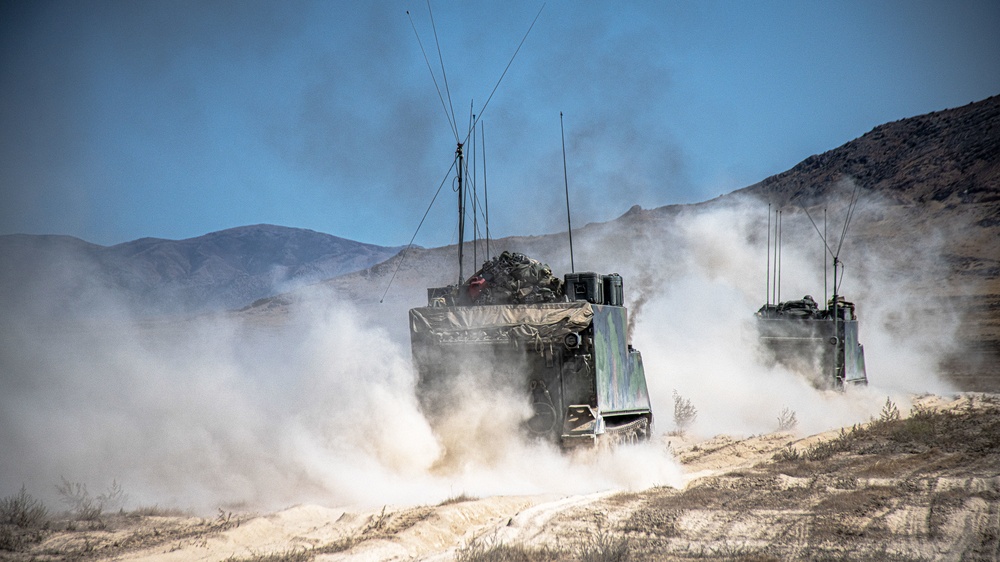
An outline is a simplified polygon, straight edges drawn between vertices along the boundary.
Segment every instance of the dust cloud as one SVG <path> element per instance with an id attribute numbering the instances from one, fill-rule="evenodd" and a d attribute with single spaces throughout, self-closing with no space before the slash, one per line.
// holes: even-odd
<path id="1" fill-rule="evenodd" d="M 470 383 L 446 423 L 432 426 L 418 404 L 409 342 L 395 339 L 351 305 L 319 289 L 306 293 L 287 316 L 251 318 L 230 314 L 163 320 L 135 318 L 109 295 L 95 298 L 92 312 L 68 318 L 38 312 L 45 307 L 21 306 L 21 317 L 3 319 L 0 339 L 0 494 L 14 493 L 22 485 L 51 506 L 61 506 L 54 486 L 62 480 L 84 483 L 95 495 L 116 481 L 126 490 L 129 507 L 158 505 L 199 511 L 276 509 L 299 503 L 371 507 L 386 504 L 439 502 L 458 495 L 569 493 L 680 484 L 680 471 L 669 456 L 639 447 L 604 456 L 576 458 L 561 454 L 553 445 L 525 438 L 519 426 L 530 414 L 515 394 Z M 393 316 L 405 324 L 405 307 Z"/>
<path id="2" fill-rule="evenodd" d="M 839 293 L 857 305 L 861 342 L 865 348 L 869 386 L 848 388 L 845 392 L 817 389 L 801 375 L 777 366 L 768 367 L 759 354 L 753 315 L 768 299 L 767 268 L 768 202 L 732 195 L 711 209 L 688 209 L 662 220 L 667 226 L 648 226 L 634 236 L 631 248 L 612 253 L 626 264 L 607 264 L 626 275 L 626 304 L 636 313 L 633 343 L 643 354 L 651 396 L 661 432 L 674 429 L 672 392 L 690 400 L 699 414 L 689 432 L 705 438 L 716 434 L 750 435 L 775 431 L 783 408 L 796 412 L 799 434 L 809 434 L 877 418 L 888 397 L 905 413 L 914 393 L 946 393 L 954 390 L 936 373 L 940 355 L 954 347 L 958 316 L 917 306 L 919 289 L 927 283 L 920 271 L 933 271 L 939 254 L 933 235 L 915 233 L 915 239 L 929 242 L 902 249 L 853 243 L 850 230 L 840 255 L 849 266 Z M 789 207 L 782 212 L 781 301 L 812 295 L 823 308 L 824 296 L 822 242 L 803 210 Z M 836 251 L 847 208 L 845 196 L 830 202 L 828 238 Z M 867 222 L 882 211 L 881 203 L 871 198 L 862 204 L 854 221 Z M 588 255 L 600 255 L 600 244 L 615 244 L 602 235 L 592 240 Z M 809 211 L 822 222 L 822 206 Z M 849 182 L 840 189 L 848 194 L 853 187 Z M 832 293 L 832 267 L 827 290 Z"/>
<path id="3" fill-rule="evenodd" d="M 370 313 L 319 289 L 303 293 L 289 313 L 280 316 L 227 314 L 164 320 L 139 319 L 98 286 L 75 294 L 93 304 L 88 312 L 65 319 L 49 302 L 11 304 L 0 326 L 0 492 L 12 495 L 22 485 L 52 505 L 59 505 L 55 487 L 62 478 L 99 490 L 117 480 L 129 495 L 129 504 L 194 509 L 275 509 L 298 503 L 368 507 L 396 503 L 433 503 L 459 495 L 570 493 L 683 484 L 681 470 L 659 440 L 601 455 L 563 455 L 551 445 L 525 438 L 520 424 L 531 415 L 522 396 L 501 385 L 494 388 L 473 376 L 457 381 L 454 404 L 432 424 L 419 405 L 409 343 L 395 326 L 406 321 L 406 306 Z M 911 305 L 922 271 L 933 271 L 937 253 L 932 236 L 904 250 L 845 241 L 841 258 L 849 264 L 840 293 L 856 303 L 870 384 L 841 392 L 817 389 L 800 375 L 763 364 L 757 354 L 753 315 L 766 299 L 766 202 L 730 196 L 709 210 L 697 206 L 646 220 L 627 236 L 621 228 L 589 229 L 577 238 L 590 270 L 622 273 L 634 323 L 633 344 L 642 352 L 659 436 L 672 429 L 673 391 L 692 403 L 699 415 L 687 432 L 696 438 L 718 434 L 747 435 L 775 431 L 782 409 L 795 411 L 800 434 L 810 434 L 875 418 L 888 396 L 905 412 L 914 393 L 952 391 L 936 374 L 937 359 L 952 346 L 958 318 Z M 823 302 L 821 243 L 803 213 L 789 208 L 783 218 L 782 301 L 810 294 Z M 876 220 L 881 210 L 878 201 L 867 201 L 855 221 Z M 844 215 L 845 204 L 829 204 L 831 232 Z"/>

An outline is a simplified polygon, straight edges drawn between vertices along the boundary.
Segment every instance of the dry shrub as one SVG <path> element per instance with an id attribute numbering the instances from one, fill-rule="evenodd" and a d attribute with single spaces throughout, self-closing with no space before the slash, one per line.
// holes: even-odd
<path id="1" fill-rule="evenodd" d="M 38 530 L 28 530 L 9 525 L 0 525 L 0 552 L 4 551 L 15 552 L 25 549 L 32 544 L 42 541 L 42 533 Z"/>
<path id="2" fill-rule="evenodd" d="M 690 400 L 682 397 L 674 389 L 673 393 L 674 407 L 674 421 L 677 434 L 681 434 L 697 419 L 697 409 L 691 404 Z"/>
<path id="3" fill-rule="evenodd" d="M 22 485 L 20 492 L 16 495 L 6 497 L 0 500 L 0 523 L 12 525 L 22 528 L 35 528 L 43 526 L 48 520 L 48 512 L 41 501 L 36 499 L 26 492 L 26 488 Z"/>
<path id="4" fill-rule="evenodd" d="M 598 533 L 591 535 L 589 539 L 577 549 L 575 559 L 581 562 L 624 562 L 631 560 L 632 544 L 632 539 L 626 536 L 615 536 L 599 531 Z"/>
<path id="5" fill-rule="evenodd" d="M 802 456 L 799 451 L 790 444 L 780 450 L 772 456 L 772 460 L 779 462 L 795 462 L 801 460 Z"/>
<path id="6" fill-rule="evenodd" d="M 539 548 L 529 547 L 522 544 L 515 544 L 509 545 L 502 542 L 494 535 L 483 536 L 471 541 L 456 551 L 455 562 L 554 562 L 560 560 L 558 553 L 545 547 Z"/>
<path id="7" fill-rule="evenodd" d="M 71 513 L 81 520 L 88 521 L 96 520 L 107 510 L 121 509 L 128 498 L 121 485 L 115 480 L 106 491 L 96 496 L 91 496 L 86 485 L 82 483 L 71 482 L 61 477 L 62 482 L 56 488 L 62 501 L 68 506 Z"/>
<path id="8" fill-rule="evenodd" d="M 0 551 L 7 551 L 16 552 L 42 540 L 43 534 L 42 528 L 48 525 L 48 513 L 42 502 L 32 497 L 22 484 L 20 493 L 0 499 Z"/>
<path id="9" fill-rule="evenodd" d="M 896 421 L 900 419 L 900 414 L 897 406 L 893 403 L 889 397 L 887 397 L 886 401 L 880 413 L 879 421 L 883 423 Z"/>
<path id="10" fill-rule="evenodd" d="M 797 417 L 795 411 L 790 409 L 789 407 L 784 407 L 780 413 L 777 419 L 778 422 L 777 431 L 792 431 L 797 427 L 798 423 Z"/>
<path id="11" fill-rule="evenodd" d="M 632 554 L 634 550 L 633 539 L 626 536 L 618 536 L 600 531 L 589 536 L 587 540 L 574 548 L 532 547 L 517 543 L 513 544 L 504 544 L 494 535 L 477 538 L 455 552 L 455 562 L 553 562 L 567 560 L 583 562 L 626 562 L 632 559 Z"/>

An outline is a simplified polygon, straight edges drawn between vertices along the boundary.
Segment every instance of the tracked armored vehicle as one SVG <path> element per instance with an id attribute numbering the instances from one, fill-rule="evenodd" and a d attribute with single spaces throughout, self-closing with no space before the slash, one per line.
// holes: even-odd
<path id="1" fill-rule="evenodd" d="M 807 295 L 804 299 L 764 305 L 755 313 L 760 341 L 773 360 L 797 372 L 804 373 L 817 387 L 842 389 L 847 385 L 867 385 L 867 377 L 863 347 L 859 342 L 859 327 L 854 304 L 839 296 L 829 300 L 826 309 L 819 309 L 812 297 Z"/>
<path id="2" fill-rule="evenodd" d="M 428 306 L 409 310 L 412 351 L 419 375 L 418 396 L 431 422 L 449 411 L 462 396 L 459 381 L 474 380 L 476 385 L 517 395 L 525 404 L 522 431 L 567 447 L 634 442 L 650 438 L 653 419 L 641 356 L 628 342 L 622 277 L 616 274 L 574 273 L 559 279 L 544 265 L 521 254 L 504 252 L 461 285 L 428 289 Z"/>
<path id="3" fill-rule="evenodd" d="M 823 242 L 824 258 L 824 300 L 827 293 L 826 256 L 832 257 L 833 271 L 833 292 L 824 309 L 819 309 L 814 299 L 808 295 L 799 300 L 780 301 L 782 210 L 775 210 L 774 233 L 774 246 L 771 240 L 770 207 L 768 213 L 767 302 L 755 313 L 760 347 L 769 362 L 778 363 L 807 377 L 817 388 L 842 390 L 848 385 L 868 385 L 863 346 L 859 343 L 859 325 L 854 304 L 838 294 L 842 278 L 838 273 L 843 265 L 839 256 L 860 195 L 860 186 L 856 186 L 850 200 L 838 244 L 832 244 L 828 241 L 825 209 L 822 232 L 806 208 L 801 208 Z M 771 277 L 772 262 L 776 273 Z"/>

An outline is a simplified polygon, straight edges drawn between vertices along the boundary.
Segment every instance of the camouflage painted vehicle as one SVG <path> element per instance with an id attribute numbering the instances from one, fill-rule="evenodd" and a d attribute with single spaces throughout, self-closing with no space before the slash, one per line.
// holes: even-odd
<path id="1" fill-rule="evenodd" d="M 762 346 L 771 361 L 779 363 L 792 370 L 806 375 L 816 387 L 842 389 L 847 385 L 867 384 L 864 349 L 859 342 L 859 327 L 854 304 L 846 301 L 842 296 L 830 300 L 826 310 L 819 309 L 812 297 L 807 295 L 801 300 L 782 302 L 776 305 L 771 304 L 761 307 L 756 314 L 758 332 Z"/>
<path id="2" fill-rule="evenodd" d="M 627 341 L 627 311 L 623 304 L 623 284 L 621 276 L 590 273 L 567 274 L 563 279 L 553 277 L 548 267 L 522 255 L 504 252 L 463 284 L 428 290 L 428 306 L 409 310 L 413 357 L 419 372 L 418 397 L 431 422 L 454 407 L 464 391 L 459 381 L 473 379 L 476 385 L 516 395 L 525 402 L 523 430 L 567 447 L 648 440 L 653 420 L 641 356 Z"/>

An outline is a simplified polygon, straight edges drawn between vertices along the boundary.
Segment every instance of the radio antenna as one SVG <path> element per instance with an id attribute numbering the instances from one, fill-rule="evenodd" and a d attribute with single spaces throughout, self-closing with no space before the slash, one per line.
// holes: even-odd
<path id="1" fill-rule="evenodd" d="M 775 281 L 777 277 L 777 222 L 778 212 L 775 208 L 774 215 L 774 224 L 773 229 L 774 237 L 774 248 L 773 246 L 774 260 L 772 263 L 772 269 L 771 284 L 769 288 L 771 296 L 771 300 L 774 304 L 778 304 L 775 300 Z"/>
<path id="2" fill-rule="evenodd" d="M 768 219 L 767 234 L 767 256 L 766 279 L 766 305 L 765 310 L 771 310 L 769 309 L 771 302 L 771 276 L 770 278 L 771 260 L 771 205 L 769 202 L 767 214 Z"/>
<path id="3" fill-rule="evenodd" d="M 477 169 L 477 156 L 476 137 L 474 133 L 471 138 L 473 155 L 472 164 L 472 175 L 471 175 L 473 218 L 473 234 L 474 242 L 473 246 L 474 254 L 474 260 L 473 262 L 474 268 L 479 264 L 478 257 L 478 202 Z M 473 119 L 476 117 L 473 114 Z"/>
<path id="4" fill-rule="evenodd" d="M 459 220 L 458 230 L 459 234 L 459 285 L 464 281 L 463 267 L 464 217 L 465 206 L 464 201 L 463 177 L 466 173 L 463 146 L 474 133 L 476 123 L 480 120 L 502 81 L 545 7 L 544 3 L 529 26 L 477 116 L 472 119 L 465 138 L 460 138 L 444 67 L 443 58 L 430 4 L 430 0 L 426 0 L 439 57 L 446 94 L 442 93 L 409 11 L 406 12 L 423 55 L 456 141 L 455 157 L 433 197 L 419 224 L 396 266 L 380 302 L 384 302 L 385 296 L 388 292 L 394 279 L 429 212 L 452 171 L 457 166 L 457 184 Z M 485 158 L 484 160 L 484 177 L 485 175 Z"/>
<path id="5" fill-rule="evenodd" d="M 778 266 L 778 276 L 776 280 L 778 287 L 778 298 L 774 302 L 775 305 L 781 302 L 781 231 L 781 211 L 779 208 L 778 213 L 778 238 L 777 242 L 778 246 L 778 257 L 775 262 Z"/>
<path id="6" fill-rule="evenodd" d="M 458 284 L 462 284 L 464 280 L 463 271 L 464 222 L 465 214 L 465 203 L 463 183 L 463 178 L 465 171 L 463 146 L 460 142 L 456 149 L 456 158 L 458 162 L 457 179 L 457 184 L 456 191 L 458 195 L 458 247 L 459 277 Z"/>
<path id="7" fill-rule="evenodd" d="M 856 211 L 860 197 L 860 185 L 855 185 L 850 199 L 846 216 L 836 251 L 831 248 L 826 234 L 827 224 L 827 211 L 824 207 L 824 230 L 820 232 L 818 226 L 805 207 L 802 207 L 821 239 L 828 254 L 832 257 L 833 265 L 833 292 L 832 297 L 834 316 L 836 316 L 839 285 L 843 275 L 838 276 L 838 269 L 844 267 L 843 262 L 838 259 L 851 222 Z M 826 294 L 826 283 L 827 275 L 826 263 L 824 259 L 824 299 Z"/>
<path id="8" fill-rule="evenodd" d="M 469 177 L 468 188 L 471 192 L 470 199 L 472 204 L 473 226 L 473 269 L 475 270 L 479 263 L 478 260 L 478 197 L 477 174 L 477 152 L 475 130 L 475 125 L 472 125 L 473 134 L 470 139 L 472 154 L 472 172 Z M 470 103 L 470 123 L 475 122 L 474 105 L 474 99 Z"/>
<path id="9" fill-rule="evenodd" d="M 426 52 L 412 19 L 410 12 L 406 11 L 407 16 L 410 22 L 422 54 L 440 100 L 450 128 L 455 136 L 456 143 L 459 141 L 458 130 L 453 118 L 453 112 L 449 113 L 448 107 L 440 88 Z"/>
<path id="10" fill-rule="evenodd" d="M 393 271 L 393 273 L 379 302 L 383 303 L 386 296 L 397 274 L 407 255 L 410 248 L 412 247 L 416 237 L 425 221 L 433 205 L 447 181 L 457 162 L 453 161 L 440 183 L 426 210 L 412 236 L 410 241 L 404 249 Z"/>
<path id="11" fill-rule="evenodd" d="M 486 246 L 487 261 L 491 260 L 490 245 L 489 217 L 488 202 L 487 177 L 486 151 L 485 132 L 485 122 L 480 126 L 481 130 L 483 166 L 484 195 L 485 211 Z"/>
<path id="12" fill-rule="evenodd" d="M 438 37 L 431 7 L 430 0 L 427 0 L 427 7 L 437 50 L 446 92 L 450 109 L 451 118 L 457 138 L 457 119 L 455 118 L 455 114 L 446 74 L 445 66 L 443 60 L 443 56 Z"/>
<path id="13" fill-rule="evenodd" d="M 568 230 L 571 264 L 571 273 L 575 273 L 574 256 L 572 234 L 572 230 L 570 210 L 570 200 L 568 186 L 568 178 L 564 128 L 563 121 L 563 113 L 560 111 L 560 122 L 562 141 L 562 149 L 564 173 L 564 180 L 566 201 L 567 213 Z"/>

